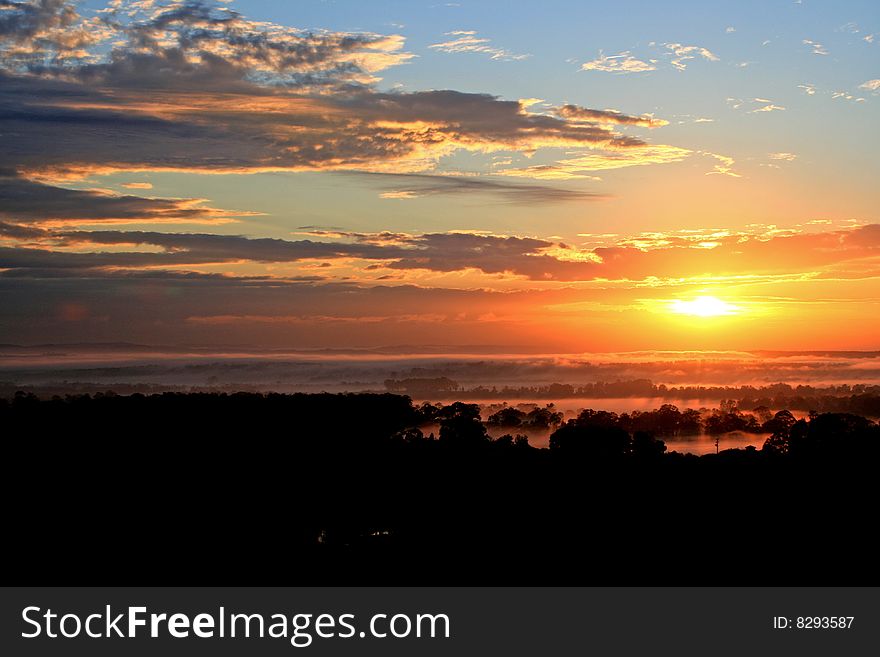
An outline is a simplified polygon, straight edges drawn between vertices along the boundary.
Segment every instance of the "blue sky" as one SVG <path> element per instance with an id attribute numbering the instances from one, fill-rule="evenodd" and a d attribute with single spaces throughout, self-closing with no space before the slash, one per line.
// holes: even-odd
<path id="1" fill-rule="evenodd" d="M 541 98 L 549 105 L 568 103 L 638 114 L 651 113 L 670 122 L 662 131 L 663 140 L 692 150 L 712 152 L 735 158 L 740 175 L 766 178 L 767 153 L 796 151 L 798 161 L 775 175 L 774 185 L 803 190 L 830 183 L 852 193 L 871 185 L 873 151 L 878 145 L 877 100 L 858 85 L 877 77 L 880 58 L 880 12 L 874 2 L 735 2 L 621 3 L 547 2 L 537 4 L 493 2 L 431 3 L 393 2 L 378 3 L 305 1 L 293 3 L 242 0 L 231 5 L 251 18 L 308 29 L 404 35 L 406 51 L 417 55 L 407 63 L 382 71 L 379 88 L 412 91 L 443 89 L 492 94 L 504 99 Z M 429 46 L 451 39 L 446 33 L 458 30 L 474 31 L 477 37 L 489 39 L 486 46 L 529 57 L 492 59 L 487 53 L 442 53 Z M 583 63 L 596 59 L 600 51 L 611 57 L 625 51 L 642 60 L 657 59 L 656 70 L 626 74 L 580 70 Z M 339 194 L 319 199 L 313 194 L 326 185 L 338 190 L 336 182 L 315 183 L 307 176 L 284 183 L 322 210 L 313 219 L 336 221 L 348 212 L 347 203 L 332 211 Z M 412 225 L 398 216 L 412 211 L 385 205 L 345 224 L 360 227 L 384 216 L 390 229 L 412 229 Z M 717 62 L 698 57 L 686 61 L 686 71 L 671 67 L 668 43 L 703 46 L 719 58 Z M 235 192 L 275 213 L 294 213 L 284 201 L 272 202 L 263 190 L 274 178 Z M 185 188 L 194 185 L 222 198 L 229 182 L 181 180 L 162 181 L 169 193 L 186 195 Z M 604 173 L 603 178 L 615 194 L 643 180 L 645 172 L 629 169 Z M 487 156 L 460 153 L 443 159 L 441 167 L 485 172 Z M 439 218 L 427 200 L 425 224 L 448 229 L 463 227 L 466 223 L 448 223 Z M 352 185 L 341 197 L 362 204 L 370 192 L 361 185 Z M 764 106 L 753 98 L 767 99 L 786 110 L 765 114 L 749 112 Z M 571 233 L 577 227 L 552 220 L 551 233 Z M 535 162 L 550 162 L 564 150 L 537 154 Z M 527 219 L 513 219 L 504 228 L 522 230 Z M 757 212 L 743 219 L 743 224 L 769 219 Z M 796 221 L 799 208 L 781 221 Z M 820 56 L 806 39 L 822 45 Z M 701 174 L 712 167 L 694 164 Z M 864 39 L 879 34 L 873 44 Z M 645 137 L 659 142 L 660 134 Z"/>

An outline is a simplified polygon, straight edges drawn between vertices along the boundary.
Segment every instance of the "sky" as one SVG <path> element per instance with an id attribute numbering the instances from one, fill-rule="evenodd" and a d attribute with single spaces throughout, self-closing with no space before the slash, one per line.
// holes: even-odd
<path id="1" fill-rule="evenodd" d="M 880 142 L 880 6 L 875 2 L 504 2 L 186 1 L 0 0 L 0 344 L 130 342 L 139 344 L 292 348 L 458 345 L 545 353 L 776 349 L 870 350 L 880 348 L 880 224 L 876 156 Z"/>

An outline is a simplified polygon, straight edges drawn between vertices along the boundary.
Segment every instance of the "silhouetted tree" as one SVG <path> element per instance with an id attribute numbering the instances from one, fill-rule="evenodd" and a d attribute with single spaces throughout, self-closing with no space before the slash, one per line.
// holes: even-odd
<path id="1" fill-rule="evenodd" d="M 706 420 L 704 424 L 706 432 L 711 435 L 715 435 L 737 431 L 756 433 L 761 432 L 761 427 L 754 416 L 735 411 L 733 412 L 720 412 L 710 415 Z"/>
<path id="2" fill-rule="evenodd" d="M 515 449 L 519 450 L 526 449 L 532 449 L 528 442 L 527 436 L 520 434 L 514 436 L 510 434 L 504 434 L 493 441 L 493 445 L 505 449 Z"/>
<path id="3" fill-rule="evenodd" d="M 765 424 L 773 417 L 770 409 L 765 405 L 760 405 L 754 408 L 753 408 L 752 412 L 760 423 Z"/>
<path id="4" fill-rule="evenodd" d="M 563 414 L 555 410 L 554 404 L 549 404 L 544 408 L 539 407 L 532 410 L 526 415 L 523 424 L 535 428 L 546 429 L 557 425 L 563 420 Z"/>
<path id="5" fill-rule="evenodd" d="M 511 427 L 518 427 L 522 426 L 527 416 L 525 412 L 513 407 L 506 407 L 491 415 L 487 419 L 487 424 L 492 426 Z"/>
<path id="6" fill-rule="evenodd" d="M 778 433 L 787 435 L 790 429 L 797 420 L 789 410 L 781 410 L 775 414 L 772 418 L 764 422 L 762 426 L 762 431 L 768 433 L 776 434 Z"/>
<path id="7" fill-rule="evenodd" d="M 644 461 L 655 461 L 662 457 L 666 450 L 666 445 L 664 441 L 656 438 L 651 434 L 646 432 L 638 432 L 633 435 L 631 450 L 632 455 L 637 458 Z"/>
<path id="8" fill-rule="evenodd" d="M 702 429 L 702 420 L 700 412 L 694 409 L 687 409 L 682 412 L 679 428 L 680 435 L 696 435 L 701 433 Z"/>
<path id="9" fill-rule="evenodd" d="M 551 434 L 549 441 L 550 450 L 559 454 L 569 455 L 579 458 L 586 458 L 598 460 L 609 460 L 621 458 L 630 452 L 631 439 L 629 433 L 614 424 L 606 424 L 608 416 L 615 414 L 608 414 L 603 416 L 601 422 L 592 424 L 580 422 L 580 418 L 569 421 Z"/>
<path id="10" fill-rule="evenodd" d="M 791 427 L 789 442 L 789 453 L 795 458 L 822 458 L 831 457 L 866 458 L 877 453 L 880 446 L 880 427 L 870 420 L 856 415 L 845 413 L 830 413 L 813 416 L 809 422 L 800 421 Z"/>
<path id="11" fill-rule="evenodd" d="M 440 430 L 439 435 L 440 441 L 450 445 L 466 447 L 487 443 L 490 439 L 480 418 L 480 410 L 479 405 L 456 402 L 442 408 L 438 414 L 440 421 Z"/>

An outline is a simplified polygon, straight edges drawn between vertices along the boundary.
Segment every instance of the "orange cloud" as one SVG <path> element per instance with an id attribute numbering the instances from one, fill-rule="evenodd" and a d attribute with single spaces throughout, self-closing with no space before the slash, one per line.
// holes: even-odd
<path id="1" fill-rule="evenodd" d="M 732 281 L 757 280 L 763 276 L 814 277 L 827 268 L 866 262 L 870 273 L 880 255 L 880 223 L 852 229 L 811 233 L 770 231 L 766 233 L 749 233 L 719 230 L 645 234 L 586 249 L 544 239 L 528 237 L 508 237 L 479 233 L 382 234 L 342 233 L 328 235 L 334 241 L 251 239 L 242 236 L 134 231 L 44 231 L 15 237 L 14 226 L 10 238 L 29 240 L 30 247 L 0 248 L 0 268 L 22 271 L 57 268 L 67 271 L 104 269 L 181 268 L 220 263 L 287 263 L 343 260 L 354 274 L 381 267 L 387 271 L 471 272 L 546 282 L 628 281 L 654 287 L 690 281 Z M 142 245 L 152 249 L 107 251 L 105 246 Z"/>

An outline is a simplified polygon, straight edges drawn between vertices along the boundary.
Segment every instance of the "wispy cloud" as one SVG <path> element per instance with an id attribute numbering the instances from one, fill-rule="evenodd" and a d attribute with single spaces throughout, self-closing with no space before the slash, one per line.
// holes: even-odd
<path id="1" fill-rule="evenodd" d="M 668 121 L 648 115 L 637 116 L 627 115 L 617 110 L 612 109 L 600 110 L 585 108 L 577 105 L 567 104 L 558 108 L 557 114 L 563 118 L 603 124 L 633 125 L 642 127 L 655 128 L 668 125 Z"/>
<path id="2" fill-rule="evenodd" d="M 783 111 L 787 109 L 783 106 L 777 105 L 771 102 L 757 99 L 755 99 L 755 102 L 767 103 L 760 107 L 750 110 L 749 113 L 757 113 L 766 112 Z"/>
<path id="3" fill-rule="evenodd" d="M 858 102 L 863 102 L 866 100 L 861 97 L 857 97 L 850 93 L 845 91 L 835 91 L 837 92 L 832 92 L 831 97 L 833 99 L 841 99 L 849 101 Z"/>
<path id="4" fill-rule="evenodd" d="M 654 58 L 644 60 L 636 58 L 630 51 L 624 51 L 616 55 L 606 55 L 601 51 L 596 59 L 585 63 L 581 66 L 582 70 L 594 70 L 615 73 L 636 73 L 656 70 L 658 64 L 662 61 Z M 686 70 L 689 61 L 699 57 L 709 61 L 719 61 L 719 57 L 705 47 L 693 45 L 686 45 L 678 43 L 664 43 L 662 54 L 669 58 L 669 64 L 676 69 L 681 71 Z M 650 42 L 650 46 L 657 46 L 656 42 Z"/>
<path id="5" fill-rule="evenodd" d="M 880 79 L 873 79 L 865 82 L 860 85 L 859 84 L 859 88 L 868 90 L 874 92 L 880 91 Z"/>
<path id="6" fill-rule="evenodd" d="M 786 107 L 776 104 L 771 100 L 764 98 L 755 98 L 747 100 L 730 97 L 726 99 L 727 104 L 734 110 L 746 109 L 746 113 L 765 113 L 777 111 L 784 111 Z"/>
<path id="7" fill-rule="evenodd" d="M 540 204 L 571 201 L 596 201 L 608 198 L 606 194 L 586 191 L 560 188 L 531 183 L 516 183 L 479 176 L 415 174 L 395 174 L 373 173 L 371 174 L 357 174 L 372 183 L 377 183 L 386 189 L 379 196 L 384 199 L 401 200 L 444 195 L 467 194 L 480 194 L 492 196 L 503 202 L 521 204 Z M 537 178 L 542 176 L 529 176 Z"/>
<path id="8" fill-rule="evenodd" d="M 704 175 L 722 175 L 736 178 L 740 178 L 741 175 L 733 170 L 733 166 L 735 162 L 734 158 L 727 156 L 705 151 L 701 151 L 701 154 L 705 155 L 714 159 L 717 162 L 713 165 L 713 169 Z"/>
<path id="9" fill-rule="evenodd" d="M 812 54 L 821 55 L 828 55 L 829 53 L 826 49 L 822 44 L 812 40 L 808 39 L 803 39 L 802 43 L 811 47 Z"/>
<path id="10" fill-rule="evenodd" d="M 582 64 L 581 69 L 587 71 L 599 71 L 615 73 L 637 73 L 641 72 L 652 71 L 656 69 L 656 60 L 643 61 L 633 56 L 628 50 L 615 55 L 606 55 L 600 50 L 598 57 L 591 61 Z"/>
<path id="11" fill-rule="evenodd" d="M 591 177 L 587 174 L 598 171 L 611 170 L 636 166 L 655 165 L 679 162 L 688 157 L 693 152 L 684 148 L 660 144 L 662 145 L 647 145 L 637 149 L 630 149 L 626 151 L 597 153 L 583 153 L 576 156 L 560 160 L 552 164 L 502 170 L 497 171 L 498 175 L 529 177 L 548 179 L 570 179 Z"/>
<path id="12" fill-rule="evenodd" d="M 684 70 L 688 67 L 686 61 L 694 59 L 699 56 L 708 61 L 719 61 L 719 57 L 704 47 L 692 45 L 685 45 L 678 43 L 667 43 L 663 45 L 669 50 L 671 57 L 671 62 L 672 66 L 679 70 Z"/>
<path id="13" fill-rule="evenodd" d="M 476 31 L 457 30 L 445 33 L 446 36 L 453 37 L 449 40 L 431 45 L 428 47 L 440 52 L 457 54 L 466 53 L 474 53 L 488 55 L 492 60 L 507 61 L 516 61 L 528 58 L 529 54 L 517 54 L 509 50 L 491 45 L 490 39 L 477 36 Z"/>

